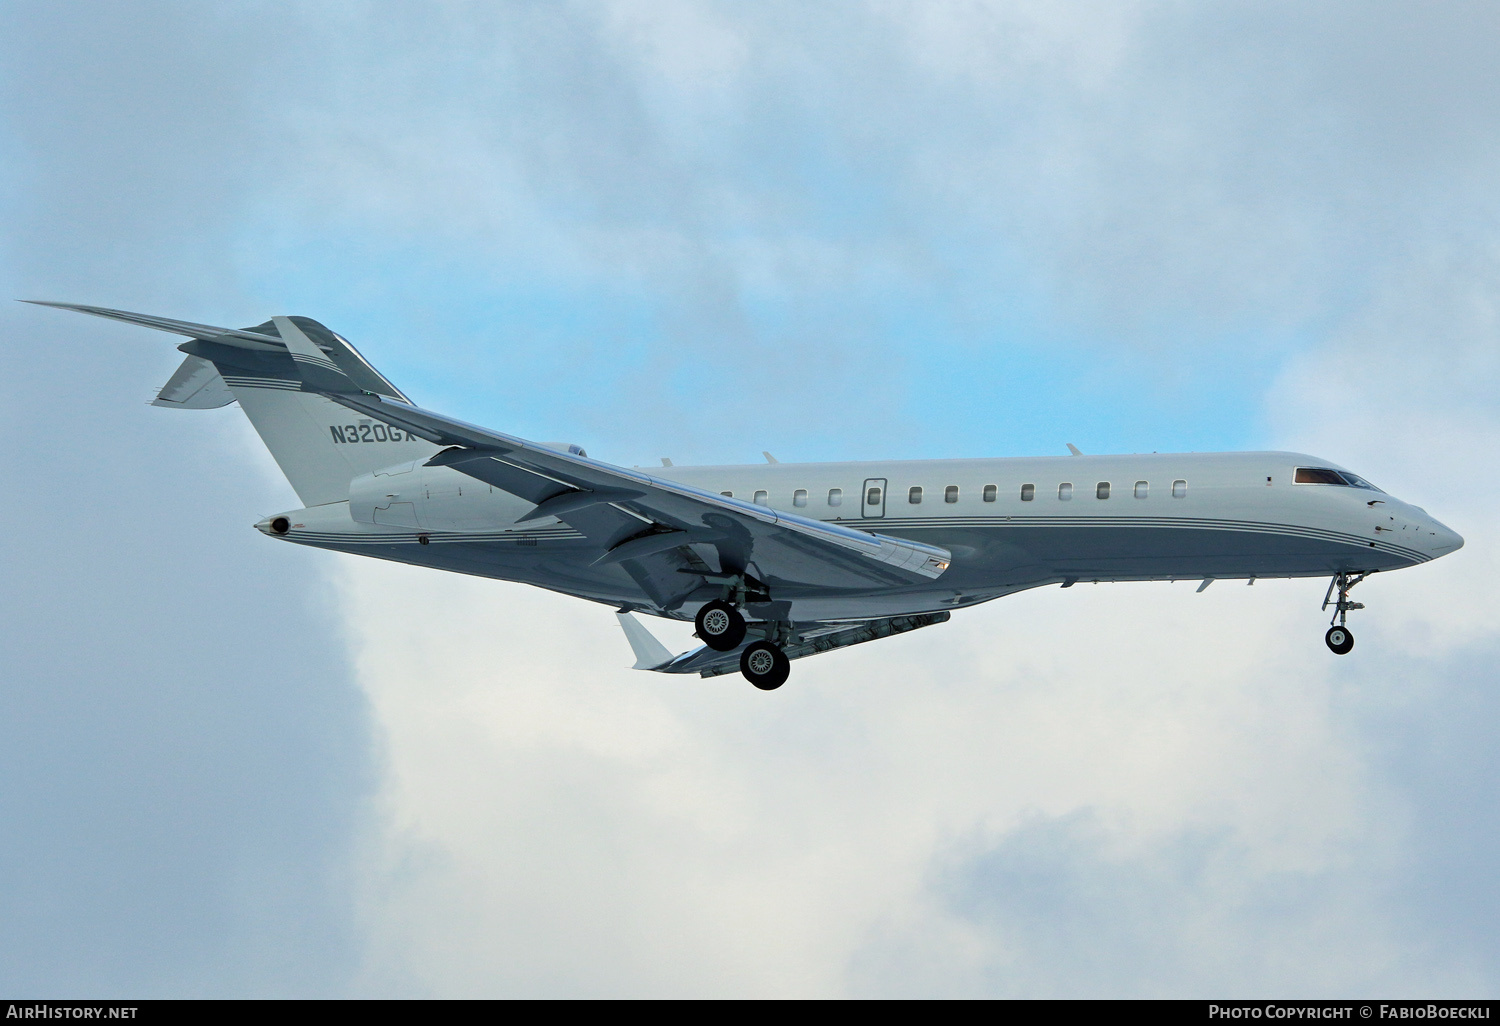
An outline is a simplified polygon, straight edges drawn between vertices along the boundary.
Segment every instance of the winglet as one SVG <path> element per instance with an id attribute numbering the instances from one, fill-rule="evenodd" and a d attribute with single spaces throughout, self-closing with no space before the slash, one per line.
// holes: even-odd
<path id="1" fill-rule="evenodd" d="M 768 464 L 777 464 L 780 462 L 767 451 L 763 451 L 762 453 Z"/>
<path id="2" fill-rule="evenodd" d="M 665 665 L 674 659 L 674 655 L 659 642 L 630 612 L 617 612 L 617 617 L 637 660 L 632 669 L 652 670 Z"/>
<path id="3" fill-rule="evenodd" d="M 1076 446 L 1071 443 L 1065 443 L 1072 456 L 1079 456 L 1084 455 Z"/>

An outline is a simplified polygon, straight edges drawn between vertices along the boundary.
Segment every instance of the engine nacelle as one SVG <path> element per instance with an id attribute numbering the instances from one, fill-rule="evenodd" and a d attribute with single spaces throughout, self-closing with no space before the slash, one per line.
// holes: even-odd
<path id="1" fill-rule="evenodd" d="M 494 532 L 515 526 L 518 519 L 533 509 L 535 504 L 447 467 L 428 467 L 414 461 L 380 469 L 351 480 L 349 495 L 350 516 L 359 522 L 411 529 L 454 532 Z M 525 529 L 558 523 L 553 517 L 526 522 Z"/>

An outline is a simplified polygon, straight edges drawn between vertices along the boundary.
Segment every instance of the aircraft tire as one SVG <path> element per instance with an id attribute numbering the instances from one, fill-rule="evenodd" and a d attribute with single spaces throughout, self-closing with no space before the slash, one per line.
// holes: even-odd
<path id="1" fill-rule="evenodd" d="M 777 689 L 787 680 L 790 670 L 790 661 L 779 647 L 767 641 L 759 641 L 745 648 L 740 661 L 742 675 L 758 689 L 768 691 Z"/>
<path id="2" fill-rule="evenodd" d="M 1325 635 L 1325 643 L 1332 652 L 1338 655 L 1346 655 L 1354 648 L 1354 637 L 1347 627 L 1335 626 L 1329 629 Z"/>
<path id="3" fill-rule="evenodd" d="M 695 618 L 696 635 L 711 649 L 723 652 L 732 651 L 743 642 L 746 632 L 745 620 L 738 610 L 721 600 L 714 600 L 704 605 L 698 612 Z"/>

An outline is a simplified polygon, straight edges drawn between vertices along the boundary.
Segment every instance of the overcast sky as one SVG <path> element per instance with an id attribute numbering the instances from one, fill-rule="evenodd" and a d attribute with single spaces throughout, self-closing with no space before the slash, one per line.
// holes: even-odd
<path id="1" fill-rule="evenodd" d="M 942 3 L 52 4 L 0 3 L 0 296 L 100 304 L 225 325 L 302 313 L 341 331 L 417 402 L 527 437 L 573 441 L 619 464 L 835 459 L 1277 448 L 1321 453 L 1426 509 L 1467 538 L 1459 554 L 1361 586 L 1355 653 L 1337 660 L 1322 646 L 1321 581 L 1044 589 L 968 611 L 941 627 L 801 663 L 784 689 L 638 674 L 610 610 L 541 592 L 269 543 L 249 525 L 298 503 L 236 408 L 192 413 L 145 406 L 181 358 L 161 334 L 7 302 L 0 311 L 8 513 L 0 547 L 0 991 L 17 996 L 1495 995 L 1500 989 L 1500 691 L 1496 690 L 1500 389 L 1500 10 L 1487 3 Z"/>

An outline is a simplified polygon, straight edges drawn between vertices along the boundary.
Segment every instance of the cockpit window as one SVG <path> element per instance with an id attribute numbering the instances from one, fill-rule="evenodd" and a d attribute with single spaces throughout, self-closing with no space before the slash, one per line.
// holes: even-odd
<path id="1" fill-rule="evenodd" d="M 1377 487 L 1354 474 L 1327 468 L 1297 468 L 1294 477 L 1295 484 L 1322 484 L 1360 488 L 1380 492 Z"/>
<path id="2" fill-rule="evenodd" d="M 1294 479 L 1295 483 L 1306 484 L 1322 484 L 1342 486 L 1348 485 L 1338 472 L 1331 469 L 1319 468 L 1296 468 Z"/>

